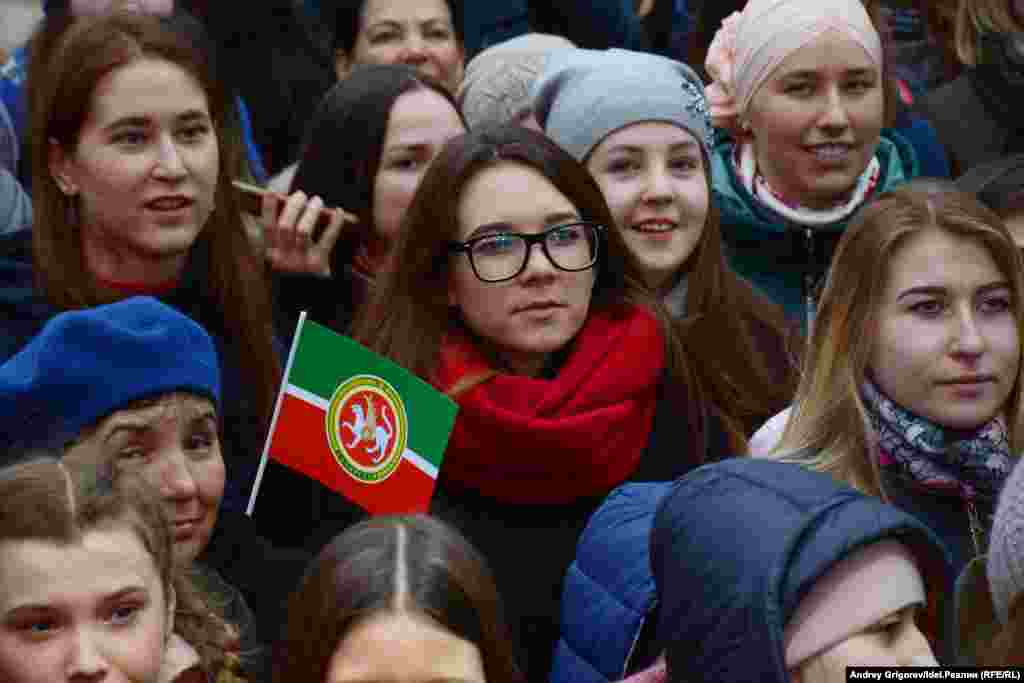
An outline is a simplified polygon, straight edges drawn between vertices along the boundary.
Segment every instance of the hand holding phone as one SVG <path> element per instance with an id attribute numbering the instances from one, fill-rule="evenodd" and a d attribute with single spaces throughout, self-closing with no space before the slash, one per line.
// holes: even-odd
<path id="1" fill-rule="evenodd" d="M 359 218 L 339 208 L 326 208 L 319 197 L 307 197 L 303 192 L 295 192 L 288 197 L 236 179 L 233 183 L 243 212 L 261 218 L 267 257 L 275 268 L 282 271 L 314 273 L 324 276 L 330 276 L 330 254 L 345 223 L 357 223 Z"/>
<path id="2" fill-rule="evenodd" d="M 263 198 L 269 196 L 276 202 L 275 219 L 279 217 L 285 207 L 289 197 L 241 180 L 233 180 L 233 185 L 242 210 L 246 213 L 256 217 L 263 217 Z M 339 211 L 343 214 L 344 222 L 358 223 L 358 218 L 343 209 L 331 209 L 325 208 L 320 211 L 313 232 L 313 240 L 317 242 L 332 220 L 335 211 Z"/>

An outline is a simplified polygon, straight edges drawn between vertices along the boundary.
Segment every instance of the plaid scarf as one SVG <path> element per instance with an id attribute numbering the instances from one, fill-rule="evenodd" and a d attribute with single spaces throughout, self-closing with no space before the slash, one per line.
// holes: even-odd
<path id="1" fill-rule="evenodd" d="M 944 427 L 909 412 L 884 395 L 869 378 L 862 387 L 862 395 L 877 438 L 877 455 L 880 468 L 920 490 L 935 494 L 957 496 L 967 501 L 994 499 L 1012 470 L 1013 460 L 1010 455 L 1008 434 L 1005 421 L 1001 415 L 978 428 L 970 430 L 956 430 Z"/>

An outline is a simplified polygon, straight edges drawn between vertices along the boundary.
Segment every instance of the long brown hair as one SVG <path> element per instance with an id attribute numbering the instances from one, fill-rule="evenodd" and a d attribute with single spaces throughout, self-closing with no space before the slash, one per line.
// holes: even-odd
<path id="1" fill-rule="evenodd" d="M 713 200 L 709 205 L 706 219 L 698 245 L 681 269 L 688 273 L 687 316 L 676 323 L 679 339 L 693 369 L 693 396 L 719 417 L 737 452 L 747 450 L 747 438 L 766 420 L 787 406 L 793 398 L 798 380 L 798 367 L 803 340 L 795 325 L 787 323 L 783 309 L 758 293 L 728 265 L 724 248 L 719 210 Z M 710 196 L 712 183 L 710 161 L 704 153 L 704 172 Z"/>
<path id="2" fill-rule="evenodd" d="M 337 273 L 350 264 L 359 244 L 374 238 L 373 215 L 375 180 L 379 170 L 392 108 L 397 100 L 406 93 L 419 90 L 432 91 L 447 101 L 462 121 L 462 116 L 452 95 L 435 79 L 419 73 L 413 66 L 395 64 L 355 66 L 349 75 L 330 89 L 321 101 L 307 127 L 302 151 L 289 191 L 301 190 L 309 196 L 319 196 L 328 206 L 343 207 L 360 218 L 360 222 L 346 229 L 337 242 L 331 256 L 332 272 Z M 359 302 L 352 300 L 349 292 L 339 292 L 348 310 L 355 310 Z"/>
<path id="3" fill-rule="evenodd" d="M 277 683 L 325 680 L 330 659 L 353 626 L 362 620 L 382 612 L 411 613 L 426 616 L 436 625 L 479 648 L 487 683 L 526 683 L 515 663 L 510 635 L 504 620 L 499 593 L 482 556 L 456 530 L 429 516 L 377 517 L 350 527 L 323 549 L 290 599 L 285 633 L 276 653 L 273 680 Z"/>
<path id="4" fill-rule="evenodd" d="M 691 411 L 689 451 L 682 445 L 679 453 L 704 454 L 708 424 L 707 407 L 690 392 L 698 385 L 667 310 L 643 282 L 618 231 L 599 186 L 585 167 L 545 136 L 517 125 L 483 126 L 449 141 L 425 174 L 405 216 L 392 267 L 377 288 L 372 303 L 364 307 L 354 326 L 354 335 L 361 343 L 426 379 L 433 380 L 444 335 L 454 329 L 465 329 L 458 314 L 449 308 L 448 288 L 451 263 L 446 243 L 456 238 L 459 223 L 457 213 L 458 199 L 464 187 L 479 171 L 501 162 L 515 162 L 529 167 L 543 175 L 574 205 L 583 220 L 604 225 L 590 310 L 624 314 L 630 306 L 641 305 L 659 320 L 666 348 L 666 365 L 669 376 L 667 400 Z"/>
<path id="5" fill-rule="evenodd" d="M 32 42 L 29 93 L 34 222 L 33 229 L 34 267 L 39 287 L 60 311 L 102 304 L 107 296 L 88 272 L 82 254 L 81 227 L 77 223 L 75 202 L 61 192 L 49 170 L 50 145 L 54 142 L 70 153 L 77 145 L 80 132 L 92 106 L 94 92 L 101 80 L 113 71 L 141 59 L 159 59 L 174 63 L 197 80 L 208 100 L 221 151 L 214 210 L 192 248 L 205 254 L 207 264 L 202 281 L 212 313 L 206 322 L 222 321 L 224 338 L 236 341 L 241 367 L 255 394 L 264 425 L 269 424 L 280 376 L 280 363 L 273 337 L 272 314 L 262 264 L 248 241 L 231 181 L 246 174 L 244 156 L 233 100 L 226 93 L 186 17 L 176 16 L 165 19 L 128 13 L 76 19 L 60 15 L 42 26 Z"/>
<path id="6" fill-rule="evenodd" d="M 0 469 L 0 541 L 23 540 L 41 540 L 64 544 L 80 543 L 84 535 L 90 531 L 124 525 L 134 533 L 152 558 L 160 578 L 166 603 L 173 591 L 175 597 L 174 632 L 195 648 L 205 672 L 217 672 L 225 662 L 225 652 L 236 638 L 230 627 L 214 612 L 183 570 L 175 565 L 170 529 L 159 503 L 160 498 L 138 477 L 114 477 L 98 468 L 87 475 L 72 472 L 56 459 L 48 456 L 37 456 L 23 462 Z"/>
<path id="7" fill-rule="evenodd" d="M 997 215 L 948 181 L 918 179 L 885 194 L 861 210 L 839 241 L 823 290 L 792 413 L 774 455 L 831 474 L 870 495 L 885 496 L 876 459 L 868 456 L 874 446 L 867 413 L 860 392 L 865 379 L 874 340 L 870 332 L 887 281 L 889 262 L 906 242 L 920 233 L 935 229 L 983 244 L 1010 285 L 1019 338 L 1024 340 L 1024 264 L 1009 232 Z M 1018 454 L 1024 445 L 1024 405 L 1021 400 L 1022 365 L 1005 410 L 1011 453 Z"/>

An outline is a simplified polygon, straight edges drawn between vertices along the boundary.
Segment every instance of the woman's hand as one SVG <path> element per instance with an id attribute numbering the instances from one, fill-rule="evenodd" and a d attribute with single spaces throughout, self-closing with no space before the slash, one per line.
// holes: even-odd
<path id="1" fill-rule="evenodd" d="M 324 277 L 331 277 L 330 256 L 346 222 L 357 222 L 356 217 L 341 209 L 325 208 L 322 199 L 316 196 L 310 198 L 303 192 L 297 191 L 286 197 L 271 193 L 263 194 L 261 217 L 267 258 L 275 269 L 286 272 L 315 274 Z M 321 234 L 315 239 L 317 224 L 325 226 Z"/>

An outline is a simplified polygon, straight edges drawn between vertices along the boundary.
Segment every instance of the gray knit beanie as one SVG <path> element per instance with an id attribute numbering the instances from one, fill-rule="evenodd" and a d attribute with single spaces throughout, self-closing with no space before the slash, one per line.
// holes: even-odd
<path id="1" fill-rule="evenodd" d="M 1024 594 L 1024 462 L 1018 462 L 1002 490 L 993 523 L 987 563 L 987 571 L 991 593 L 997 616 L 1002 624 L 1007 624 L 1012 603 Z"/>
<path id="2" fill-rule="evenodd" d="M 643 121 L 663 121 L 675 124 L 690 132 L 710 156 L 712 129 L 709 110 L 702 83 L 694 71 L 684 64 L 664 57 L 618 49 L 600 51 L 577 49 L 552 55 L 542 76 L 533 88 L 534 113 L 547 135 L 575 158 L 582 162 L 605 137 L 624 126 Z"/>
<path id="3" fill-rule="evenodd" d="M 499 43 L 480 52 L 467 64 L 465 74 L 456 97 L 460 109 L 470 129 L 486 124 L 505 124 L 530 111 L 532 85 L 543 72 L 550 54 L 555 51 L 575 48 L 574 44 L 565 38 L 548 34 L 530 33 Z"/>

